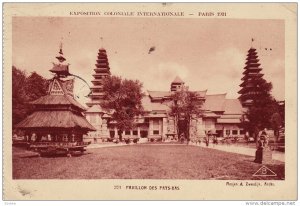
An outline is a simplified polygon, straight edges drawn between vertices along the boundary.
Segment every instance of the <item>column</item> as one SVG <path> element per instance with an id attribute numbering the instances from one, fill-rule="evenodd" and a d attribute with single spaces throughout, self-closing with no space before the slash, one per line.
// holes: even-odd
<path id="1" fill-rule="evenodd" d="M 107 124 L 107 120 L 106 119 L 102 119 L 102 135 L 106 137 L 108 137 L 109 136 L 108 131 Z"/>
<path id="2" fill-rule="evenodd" d="M 114 128 L 114 134 L 115 132 L 114 138 L 118 138 L 118 133 L 116 125 Z"/>
<path id="3" fill-rule="evenodd" d="M 137 126 L 137 134 L 138 138 L 141 138 L 140 133 L 140 126 Z"/>
<path id="4" fill-rule="evenodd" d="M 202 119 L 203 118 L 199 118 L 197 122 L 197 129 L 198 135 L 201 139 L 202 138 L 205 136 L 204 125 L 203 126 L 204 123 Z"/>
<path id="5" fill-rule="evenodd" d="M 166 139 L 166 135 L 168 131 L 167 132 L 168 127 L 167 118 L 163 118 L 162 123 L 162 138 L 165 139 Z"/>
<path id="6" fill-rule="evenodd" d="M 153 121 L 151 118 L 149 121 L 149 136 L 153 135 Z"/>

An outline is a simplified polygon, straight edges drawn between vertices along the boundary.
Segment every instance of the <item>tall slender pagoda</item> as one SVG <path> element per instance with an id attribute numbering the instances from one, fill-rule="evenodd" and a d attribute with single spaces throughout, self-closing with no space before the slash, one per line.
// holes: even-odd
<path id="1" fill-rule="evenodd" d="M 98 54 L 95 66 L 97 67 L 94 69 L 95 73 L 93 75 L 94 79 L 92 81 L 93 86 L 91 88 L 91 93 L 89 96 L 90 102 L 86 103 L 89 108 L 85 113 L 88 121 L 96 128 L 96 132 L 90 132 L 87 138 L 92 140 L 95 143 L 103 140 L 109 138 L 109 132 L 107 122 L 109 115 L 104 112 L 101 107 L 100 104 L 103 99 L 104 94 L 103 89 L 103 82 L 105 78 L 111 75 L 110 70 L 107 54 L 105 48 L 99 48 Z"/>
<path id="2" fill-rule="evenodd" d="M 248 107 L 252 105 L 253 104 L 254 96 L 256 96 L 260 91 L 259 85 L 264 82 L 266 81 L 262 78 L 264 74 L 260 73 L 262 69 L 260 66 L 259 60 L 256 49 L 252 47 L 248 50 L 248 52 L 244 69 L 242 81 L 244 81 L 238 86 L 242 87 L 238 93 L 240 94 L 239 98 L 241 102 L 244 107 Z"/>
<path id="3" fill-rule="evenodd" d="M 94 69 L 95 73 L 93 75 L 94 79 L 92 81 L 93 86 L 91 88 L 91 93 L 89 97 L 90 97 L 91 101 L 86 104 L 90 107 L 94 105 L 99 105 L 102 99 L 104 94 L 103 91 L 103 82 L 104 78 L 105 78 L 111 74 L 108 60 L 106 51 L 104 48 L 100 48 L 98 54 L 96 62 L 98 62 L 95 64 L 96 68 Z"/>
<path id="4" fill-rule="evenodd" d="M 48 94 L 30 103 L 34 106 L 34 112 L 25 119 L 19 123 L 16 127 L 25 131 L 32 141 L 40 142 L 40 141 L 63 142 L 83 142 L 83 135 L 90 131 L 94 131 L 96 129 L 84 118 L 83 113 L 86 109 L 78 103 L 74 98 L 73 94 L 74 78 L 67 78 L 71 76 L 69 72 L 69 64 L 65 63 L 66 59 L 63 55 L 62 46 L 61 44 L 59 54 L 55 57 L 58 61 L 57 63 L 53 63 L 53 68 L 49 70 L 55 75 L 50 81 Z"/>

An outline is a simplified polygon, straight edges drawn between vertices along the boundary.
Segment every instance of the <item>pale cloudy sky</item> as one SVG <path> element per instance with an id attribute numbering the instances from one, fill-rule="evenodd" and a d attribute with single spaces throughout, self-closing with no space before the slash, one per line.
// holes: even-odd
<path id="1" fill-rule="evenodd" d="M 30 17 L 13 17 L 13 65 L 28 72 L 35 71 L 47 78 L 51 78 L 50 70 L 57 54 L 61 39 L 63 36 L 63 48 L 65 56 L 70 64 L 70 72 L 83 78 L 90 83 L 95 66 L 98 50 L 101 46 L 100 36 L 104 37 L 103 46 L 107 51 L 112 74 L 142 81 L 144 85 L 144 90 L 169 90 L 171 81 L 178 75 L 184 80 L 191 90 L 208 90 L 208 94 L 227 93 L 227 98 L 237 98 L 243 70 L 248 49 L 251 47 L 251 37 L 255 38 L 253 45 L 257 50 L 266 80 L 273 82 L 273 94 L 277 100 L 283 100 L 285 80 L 284 21 L 278 20 L 188 19 L 152 18 L 126 18 L 96 17 L 78 18 L 74 17 L 60 18 Z M 82 94 L 87 94 L 86 90 L 81 89 L 83 85 L 78 79 L 75 93 L 79 94 L 80 102 L 86 101 Z M 157 49 L 148 55 L 149 48 L 153 46 Z"/>

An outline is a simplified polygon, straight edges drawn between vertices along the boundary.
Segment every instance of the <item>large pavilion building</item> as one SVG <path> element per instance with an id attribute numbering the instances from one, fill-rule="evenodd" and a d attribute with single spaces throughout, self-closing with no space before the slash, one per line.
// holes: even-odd
<path id="1" fill-rule="evenodd" d="M 123 132 L 123 137 L 133 137 L 153 139 L 161 139 L 165 140 L 170 139 L 177 139 L 178 137 L 176 126 L 174 118 L 170 114 L 170 109 L 171 95 L 185 87 L 185 82 L 179 77 L 175 77 L 174 81 L 170 83 L 170 91 L 147 91 L 147 93 L 142 100 L 142 104 L 144 108 L 145 114 L 136 118 L 136 126 L 134 129 Z M 201 117 L 194 118 L 191 123 L 191 136 L 204 137 L 208 132 L 216 133 L 216 135 L 222 137 L 231 136 L 243 136 L 244 132 L 240 125 L 244 109 L 239 99 L 227 99 L 225 94 L 207 94 L 207 90 L 196 91 L 200 102 L 202 100 L 202 109 L 203 111 Z M 109 138 L 117 138 L 117 129 L 114 125 L 113 121 L 110 121 L 110 116 L 101 108 L 100 103 L 103 96 L 102 89 L 102 82 L 104 78 L 110 75 L 110 69 L 106 50 L 102 48 L 99 50 L 95 71 L 94 77 L 92 91 L 90 97 L 90 102 L 87 103 L 88 109 L 85 114 L 87 119 L 98 131 L 90 132 L 86 137 L 86 139 L 95 143 L 105 141 Z"/>
<path id="2" fill-rule="evenodd" d="M 243 109 L 238 99 L 227 99 L 226 94 L 207 94 L 207 90 L 203 90 L 201 91 L 195 91 L 197 94 L 200 101 L 202 101 L 202 115 L 199 117 L 194 117 L 191 123 L 191 136 L 204 137 L 208 132 L 216 133 L 216 135 L 220 137 L 233 136 L 241 136 L 245 133 L 240 126 Z M 164 139 L 173 138 L 173 137 L 177 138 L 178 136 L 175 122 L 173 117 L 169 115 L 170 110 L 171 96 L 174 92 L 181 90 L 185 83 L 177 76 L 171 84 L 171 91 L 148 91 L 148 95 L 143 98 L 143 105 L 147 115 L 143 118 L 148 118 L 149 126 L 147 129 L 149 134 L 148 138 L 158 136 Z"/>

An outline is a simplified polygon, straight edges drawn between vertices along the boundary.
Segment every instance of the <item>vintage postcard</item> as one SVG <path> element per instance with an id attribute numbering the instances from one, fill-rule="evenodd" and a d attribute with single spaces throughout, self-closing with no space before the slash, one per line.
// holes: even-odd
<path id="1" fill-rule="evenodd" d="M 4 181 L 3 200 L 297 200 L 297 194 L 297 74 L 297 3 L 84 3 L 3 3 L 3 62 L 4 114 L 3 153 Z"/>

